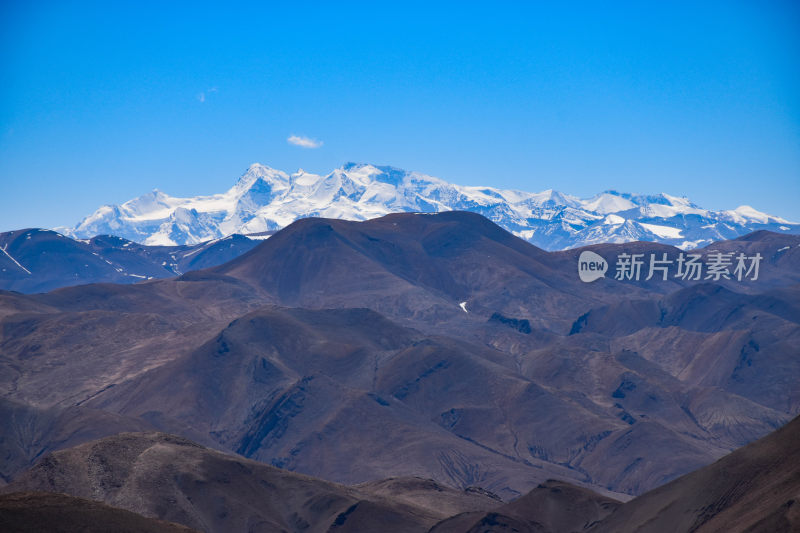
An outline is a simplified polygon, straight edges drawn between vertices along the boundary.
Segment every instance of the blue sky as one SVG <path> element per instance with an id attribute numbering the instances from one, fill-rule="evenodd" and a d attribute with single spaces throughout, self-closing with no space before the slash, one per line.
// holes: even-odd
<path id="1" fill-rule="evenodd" d="M 156 187 L 175 196 L 205 194 L 227 190 L 250 163 L 259 162 L 287 171 L 327 172 L 347 161 L 387 164 L 431 174 L 459 184 L 537 190 L 552 188 L 583 197 L 605 190 L 683 195 L 712 210 L 746 205 L 800 222 L 800 9 L 796 2 L 674 2 L 444 3 L 434 6 L 406 1 L 387 8 L 376 2 L 215 4 L 195 2 L 164 7 L 154 3 L 5 1 L 0 6 L 0 231 L 32 226 L 71 225 L 104 203 L 120 203 Z M 315 149 L 286 142 L 291 134 L 323 142 Z"/>

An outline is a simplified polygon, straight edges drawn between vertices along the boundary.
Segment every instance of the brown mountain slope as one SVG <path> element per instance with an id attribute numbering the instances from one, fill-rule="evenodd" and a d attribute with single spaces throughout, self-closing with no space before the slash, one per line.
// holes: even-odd
<path id="1" fill-rule="evenodd" d="M 99 284 L 65 288 L 44 294 L 27 296 L 0 291 L 0 366 L 0 386 L 8 399 L 42 408 L 80 405 L 98 392 L 118 384 L 200 345 L 236 317 L 267 302 L 254 296 L 251 288 L 232 278 L 214 276 L 181 281 L 159 281 L 133 285 Z"/>
<path id="2" fill-rule="evenodd" d="M 677 291 L 659 300 L 633 300 L 594 309 L 579 318 L 571 330 L 573 334 L 595 334 L 614 339 L 620 348 L 634 351 L 663 368 L 682 381 L 705 386 L 717 387 L 777 410 L 795 413 L 800 406 L 800 359 L 786 355 L 800 353 L 800 310 L 797 306 L 799 286 L 795 285 L 755 295 L 736 293 L 718 285 L 700 284 Z"/>
<path id="3" fill-rule="evenodd" d="M 623 504 L 618 501 L 601 496 L 596 493 L 564 482 L 550 480 L 517 499 L 485 514 L 478 511 L 459 514 L 441 522 L 432 528 L 430 533 L 449 533 L 480 532 L 559 533 L 576 532 L 584 530 L 610 515 Z"/>
<path id="4" fill-rule="evenodd" d="M 182 432 L 188 427 L 213 438 L 225 448 L 265 462 L 348 484 L 397 475 L 424 475 L 461 487 L 477 484 L 510 498 L 553 476 L 614 490 L 617 486 L 637 493 L 709 462 L 725 451 L 686 433 L 700 430 L 670 392 L 681 385 L 665 372 L 643 371 L 626 377 L 638 390 L 612 396 L 620 384 L 614 376 L 634 364 L 623 358 L 601 362 L 607 378 L 588 366 L 580 371 L 608 380 L 606 395 L 614 404 L 610 410 L 579 392 L 579 381 L 567 395 L 553 388 L 553 376 L 544 387 L 537 376 L 520 376 L 513 361 L 501 352 L 445 338 L 429 338 L 365 309 L 316 310 L 265 308 L 238 319 L 199 350 L 106 391 L 86 404 L 96 408 L 144 418 L 164 431 Z M 649 417 L 630 422 L 619 417 L 619 413 L 649 413 Z M 357 462 L 346 452 L 354 446 L 362 446 Z M 666 382 L 660 387 L 648 381 L 646 376 Z M 575 382 L 576 372 L 568 372 L 563 379 Z"/>
<path id="5" fill-rule="evenodd" d="M 51 451 L 76 445 L 91 440 L 125 431 L 142 431 L 153 430 L 152 426 L 142 419 L 125 417 L 115 413 L 82 407 L 54 408 L 38 408 L 0 398 L 0 455 L 3 459 L 0 463 L 0 485 L 4 485 L 20 472 L 28 468 L 42 456 Z"/>
<path id="6" fill-rule="evenodd" d="M 431 533 L 483 532 L 560 533 L 587 531 L 594 533 L 676 533 L 680 532 L 719 533 L 751 532 L 775 533 L 800 531 L 800 418 L 796 418 L 785 426 L 757 441 L 735 451 L 716 462 L 623 504 L 562 482 L 549 481 L 516 500 L 485 513 L 469 512 L 450 517 L 432 528 Z"/>
<path id="7" fill-rule="evenodd" d="M 31 490 L 66 493 L 72 496 L 97 500 L 147 516 L 173 521 L 201 530 L 211 532 L 244 531 L 295 531 L 324 532 L 329 530 L 346 532 L 367 531 L 399 532 L 424 531 L 449 514 L 475 508 L 489 509 L 499 504 L 494 498 L 475 492 L 461 492 L 436 484 L 428 485 L 407 481 L 409 497 L 401 497 L 406 488 L 396 486 L 391 493 L 399 495 L 396 502 L 378 487 L 351 488 L 304 476 L 205 448 L 184 439 L 160 433 L 129 433 L 103 439 L 51 454 L 9 486 L 6 491 Z M 423 507 L 413 502 L 425 492 L 428 500 Z M 444 504 L 440 507 L 435 503 L 440 497 Z"/>
<path id="8" fill-rule="evenodd" d="M 545 252 L 503 230 L 480 215 L 464 212 L 447 212 L 434 215 L 394 214 L 364 222 L 323 219 L 303 219 L 290 225 L 250 252 L 226 264 L 210 270 L 250 283 L 285 305 L 305 307 L 369 307 L 391 318 L 416 318 L 420 323 L 452 321 L 454 317 L 465 319 L 458 304 L 465 300 L 469 309 L 528 316 L 535 327 L 567 331 L 570 325 L 564 320 L 595 302 L 619 299 L 622 293 L 646 295 L 648 291 L 613 283 L 581 284 L 574 274 L 576 264 L 567 258 Z"/>
<path id="9" fill-rule="evenodd" d="M 686 531 L 730 533 L 741 532 L 779 532 L 800 531 L 800 418 L 796 418 L 785 426 L 765 437 L 731 453 L 713 464 L 679 478 L 626 503 L 607 519 L 591 529 L 592 533 L 634 531 L 642 533 Z"/>
<path id="10" fill-rule="evenodd" d="M 158 433 L 122 434 L 51 454 L 4 491 L 59 491 L 82 498 L 90 498 L 149 516 L 175 521 L 208 531 L 390 531 L 445 533 L 468 532 L 566 533 L 689 532 L 787 532 L 800 530 L 800 514 L 796 503 L 800 496 L 800 417 L 777 431 L 730 454 L 720 460 L 624 504 L 561 481 L 549 481 L 510 503 L 501 505 L 493 495 L 477 490 L 457 491 L 430 480 L 415 478 L 392 479 L 347 487 L 299 475 L 207 449 L 180 438 Z M 22 505 L 26 513 L 40 505 L 47 520 L 51 515 L 48 500 L 65 496 L 40 496 Z M 0 525 L 3 519 L 7 496 L 0 498 Z M 84 500 L 78 510 L 87 508 Z"/>
<path id="11" fill-rule="evenodd" d="M 9 494 L 0 495 L 0 530 L 6 533 L 73 533 L 77 532 L 92 533 L 189 533 L 195 530 L 176 524 L 142 516 L 126 510 L 113 507 L 94 501 L 60 494 L 36 492 L 17 492 Z"/>
<path id="12" fill-rule="evenodd" d="M 88 407 L 273 464 L 347 483 L 391 476 L 421 476 L 462 487 L 479 484 L 507 498 L 520 494 L 551 477 L 606 490 L 638 494 L 701 466 L 783 424 L 798 408 L 796 287 L 748 285 L 745 299 L 734 284 L 689 287 L 677 282 L 621 283 L 609 277 L 587 285 L 577 279 L 577 251 L 546 254 L 474 214 L 446 213 L 438 215 L 401 214 L 361 223 L 321 220 L 299 221 L 227 266 L 125 287 L 101 283 L 27 297 L 0 292 L 0 386 L 4 399 L 38 410 Z M 615 320 L 610 314 L 568 336 L 580 317 L 604 309 L 625 309 L 635 328 L 608 330 Z M 29 439 L 31 450 L 10 447 L 16 469 L 50 446 L 51 432 L 43 431 L 40 442 Z M 601 245 L 602 252 L 676 253 L 658 244 Z M 699 308 L 710 313 L 675 312 L 669 324 L 660 322 L 662 302 Z M 771 265 L 776 283 L 794 263 L 786 249 Z M 783 244 L 767 237 L 746 242 L 765 251 Z"/>
<path id="13" fill-rule="evenodd" d="M 511 363 L 499 352 L 446 338 L 428 338 L 366 309 L 313 310 L 266 307 L 234 321 L 213 340 L 192 353 L 102 393 L 86 405 L 148 419 L 166 432 L 188 426 L 203 434 L 211 435 L 225 448 L 268 463 L 344 483 L 355 483 L 392 476 L 422 475 L 459 487 L 478 485 L 510 498 L 555 475 L 583 481 L 584 475 L 512 449 L 499 449 L 488 439 L 495 434 L 489 419 L 503 416 L 503 403 L 525 402 L 526 396 L 539 398 L 536 412 L 518 415 L 518 421 L 533 422 L 539 413 L 564 418 L 565 428 L 547 441 L 551 447 L 558 437 L 580 441 L 588 427 L 625 426 L 608 417 L 604 426 L 593 414 L 572 405 L 515 376 Z M 485 414 L 488 423 L 475 427 L 474 439 L 462 437 L 451 429 L 456 421 L 447 422 L 454 404 Z M 565 427 L 567 418 L 581 422 L 572 428 Z"/>

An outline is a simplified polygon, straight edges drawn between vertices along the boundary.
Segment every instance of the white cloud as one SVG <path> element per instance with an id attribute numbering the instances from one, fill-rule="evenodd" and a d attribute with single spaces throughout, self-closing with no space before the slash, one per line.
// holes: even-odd
<path id="1" fill-rule="evenodd" d="M 287 142 L 293 145 L 298 146 L 304 148 L 318 148 L 322 146 L 324 142 L 302 136 L 292 135 L 287 138 Z"/>
<path id="2" fill-rule="evenodd" d="M 218 91 L 217 87 L 212 87 L 206 91 L 202 92 L 197 95 L 197 99 L 200 103 L 204 103 L 207 99 L 207 95 L 210 95 L 217 92 Z"/>

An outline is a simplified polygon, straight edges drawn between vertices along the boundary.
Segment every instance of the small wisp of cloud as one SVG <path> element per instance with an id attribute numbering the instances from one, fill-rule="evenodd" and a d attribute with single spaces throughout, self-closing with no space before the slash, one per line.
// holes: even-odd
<path id="1" fill-rule="evenodd" d="M 214 93 L 216 93 L 218 89 L 215 87 L 213 87 L 207 90 L 208 91 L 200 92 L 197 96 L 197 100 L 201 103 L 205 103 L 207 97 Z"/>
<path id="2" fill-rule="evenodd" d="M 287 139 L 288 143 L 299 147 L 313 149 L 321 147 L 323 144 L 323 142 L 307 137 L 295 135 L 290 135 Z"/>

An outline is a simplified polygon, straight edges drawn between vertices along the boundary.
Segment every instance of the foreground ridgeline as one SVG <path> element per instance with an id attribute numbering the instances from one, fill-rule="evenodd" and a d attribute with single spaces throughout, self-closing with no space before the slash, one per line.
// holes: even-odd
<path id="1" fill-rule="evenodd" d="M 383 166 L 349 163 L 325 175 L 316 175 L 301 170 L 291 175 L 260 164 L 252 164 L 229 191 L 209 196 L 177 198 L 156 190 L 119 205 L 103 206 L 71 228 L 59 228 L 61 232 L 77 238 L 90 238 L 96 235 L 113 234 L 140 243 L 154 245 L 194 244 L 236 233 L 246 234 L 278 230 L 301 218 L 320 217 L 353 220 L 365 220 L 396 212 L 439 212 L 455 210 L 470 211 L 483 215 L 507 230 L 543 249 L 557 250 L 599 243 L 641 241 L 659 242 L 685 248 L 694 248 L 760 230 L 789 234 L 800 234 L 800 225 L 758 211 L 748 206 L 721 211 L 703 209 L 686 198 L 662 194 L 648 196 L 607 191 L 586 200 L 551 190 L 536 193 L 492 188 L 459 186 L 424 174 Z"/>
<path id="2" fill-rule="evenodd" d="M 180 275 L 131 283 L 91 283 L 37 293 L 35 286 L 0 292 L 0 478 L 12 494 L 0 499 L 0 517 L 25 517 L 25 508 L 48 505 L 55 518 L 67 504 L 31 492 L 61 492 L 80 500 L 76 504 L 109 519 L 133 520 L 119 509 L 205 531 L 638 531 L 784 531 L 797 521 L 797 422 L 786 425 L 800 410 L 800 237 L 763 231 L 689 251 L 649 241 L 606 245 L 546 253 L 473 212 L 446 212 L 430 215 L 399 213 L 363 222 L 315 218 L 296 221 L 260 243 L 240 240 L 246 252 L 219 242 L 174 254 Z M 156 249 L 105 237 L 85 242 L 27 229 L 4 241 L 6 264 L 31 277 L 44 265 L 96 256 L 119 265 L 123 257 L 163 258 Z M 208 252 L 211 263 L 187 263 Z M 147 525 L 155 531 L 177 526 L 161 523 Z M 698 273 L 684 276 L 690 258 Z"/>
<path id="3" fill-rule="evenodd" d="M 708 466 L 625 503 L 564 482 L 549 480 L 508 504 L 495 495 L 474 487 L 459 490 L 419 477 L 395 478 L 348 487 L 297 474 L 205 448 L 182 438 L 159 433 L 125 433 L 48 455 L 0 494 L 0 527 L 5 531 L 185 531 L 173 521 L 200 531 L 322 531 L 404 533 L 456 533 L 481 532 L 554 533 L 580 532 L 603 533 L 687 531 L 708 532 L 720 531 L 787 532 L 800 529 L 800 516 L 794 508 L 800 489 L 800 418 L 782 428 Z"/>
<path id="4" fill-rule="evenodd" d="M 0 495 L 0 529 L 6 533 L 27 532 L 71 533 L 75 532 L 88 533 L 191 533 L 197 531 L 181 525 L 143 516 L 134 512 L 100 503 L 92 500 L 74 497 L 59 493 L 37 492 L 13 492 Z"/>

